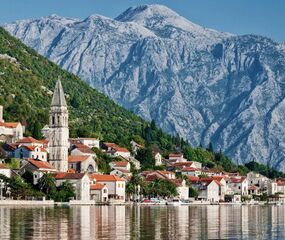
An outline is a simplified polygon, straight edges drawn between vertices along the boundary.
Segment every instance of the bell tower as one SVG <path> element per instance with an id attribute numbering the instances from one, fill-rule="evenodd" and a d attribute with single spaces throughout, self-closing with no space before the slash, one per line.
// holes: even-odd
<path id="1" fill-rule="evenodd" d="M 60 79 L 58 79 L 56 83 L 55 89 L 53 95 L 51 106 L 49 114 L 49 163 L 55 167 L 59 172 L 67 172 L 68 168 L 68 142 L 69 138 L 68 117 L 68 111 L 63 89 Z"/>

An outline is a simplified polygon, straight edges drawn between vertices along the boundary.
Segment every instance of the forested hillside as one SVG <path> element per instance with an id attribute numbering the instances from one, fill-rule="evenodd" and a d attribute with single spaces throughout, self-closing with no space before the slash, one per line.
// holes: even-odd
<path id="1" fill-rule="evenodd" d="M 70 131 L 71 137 L 99 137 L 101 140 L 114 142 L 122 146 L 129 147 L 130 140 L 134 140 L 151 148 L 161 149 L 164 155 L 174 151 L 182 151 L 187 159 L 199 161 L 211 168 L 224 169 L 227 171 L 234 171 L 247 172 L 246 168 L 232 164 L 231 160 L 221 153 L 215 153 L 211 144 L 207 150 L 201 147 L 193 148 L 185 141 L 177 135 L 173 136 L 165 133 L 155 125 L 153 121 L 150 123 L 142 119 L 131 112 L 121 107 L 105 96 L 89 86 L 77 77 L 60 68 L 55 64 L 38 54 L 15 38 L 11 36 L 2 28 L 0 30 L 0 104 L 4 106 L 4 117 L 6 121 L 21 121 L 27 128 L 26 134 L 39 138 L 41 128 L 48 123 L 48 113 L 52 95 L 56 80 L 60 77 L 64 88 L 69 108 L 70 116 Z"/>

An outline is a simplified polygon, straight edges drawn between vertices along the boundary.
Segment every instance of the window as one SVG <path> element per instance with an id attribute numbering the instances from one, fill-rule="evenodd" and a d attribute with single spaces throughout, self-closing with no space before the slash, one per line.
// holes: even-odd
<path id="1" fill-rule="evenodd" d="M 107 190 L 105 189 L 104 188 L 103 193 L 107 193 Z"/>
<path id="2" fill-rule="evenodd" d="M 55 123 L 55 118 L 56 117 L 52 116 L 52 125 L 56 124 Z"/>

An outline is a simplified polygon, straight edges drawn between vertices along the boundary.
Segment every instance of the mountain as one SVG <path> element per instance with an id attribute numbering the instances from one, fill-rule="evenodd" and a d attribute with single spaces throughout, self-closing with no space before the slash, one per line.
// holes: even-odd
<path id="1" fill-rule="evenodd" d="M 163 5 L 146 5 L 130 8 L 114 19 L 93 15 L 83 20 L 66 18 L 54 15 L 34 20 L 26 20 L 4 25 L 9 32 L 37 51 L 68 71 L 79 76 L 91 86 L 106 94 L 118 103 L 148 120 L 154 119 L 159 126 L 170 133 L 178 133 L 193 145 L 208 145 L 211 141 L 217 150 L 221 149 L 238 163 L 245 163 L 253 160 L 285 170 L 285 101 L 285 45 L 262 36 L 250 35 L 238 36 L 205 28 L 193 23 Z"/>

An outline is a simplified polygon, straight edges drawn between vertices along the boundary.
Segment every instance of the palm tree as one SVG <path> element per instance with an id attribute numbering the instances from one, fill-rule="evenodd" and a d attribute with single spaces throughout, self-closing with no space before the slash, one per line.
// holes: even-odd
<path id="1" fill-rule="evenodd" d="M 51 196 L 49 195 L 56 189 L 56 185 L 54 177 L 49 173 L 45 173 L 40 179 L 38 183 L 38 187 L 40 191 L 44 192 L 47 196 Z"/>

